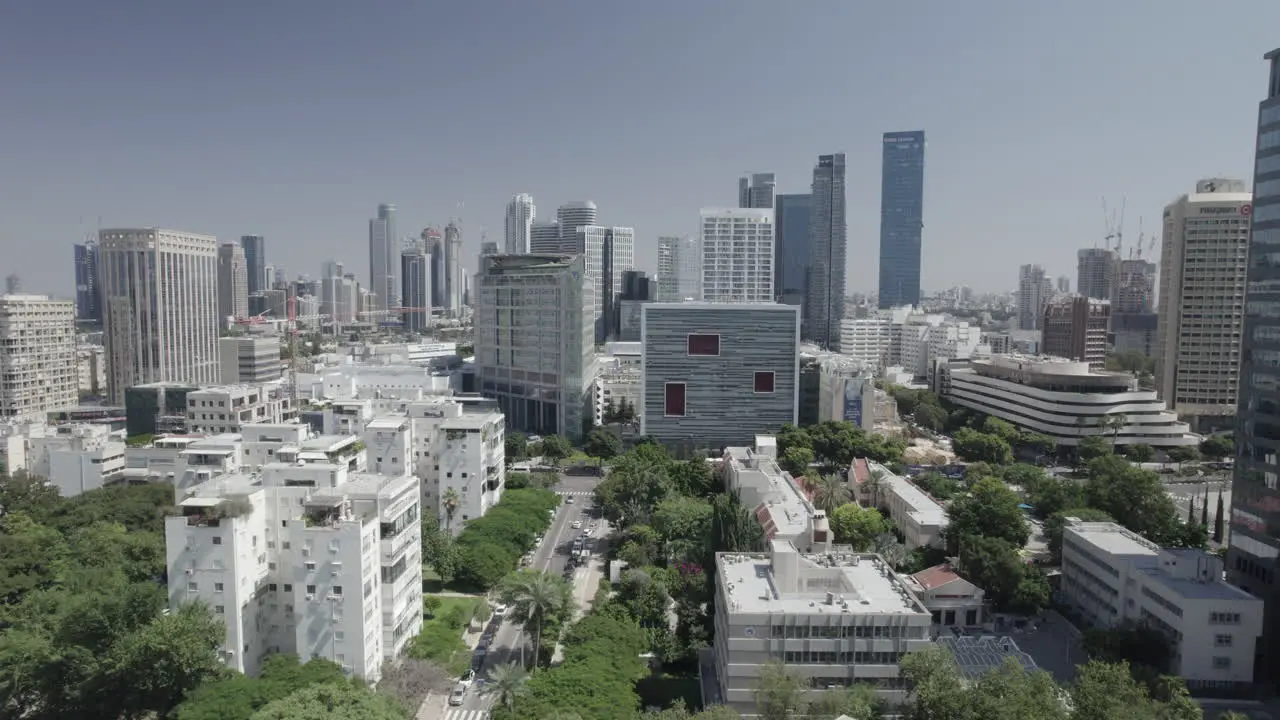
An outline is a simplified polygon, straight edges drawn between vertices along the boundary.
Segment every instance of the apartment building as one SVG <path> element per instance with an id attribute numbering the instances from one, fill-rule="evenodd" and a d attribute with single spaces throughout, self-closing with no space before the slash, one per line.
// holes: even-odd
<path id="1" fill-rule="evenodd" d="M 780 662 L 808 683 L 807 699 L 827 690 L 843 689 L 855 683 L 870 683 L 889 701 L 902 701 L 907 689 L 899 674 L 898 662 L 905 654 L 929 646 L 931 615 L 906 585 L 878 555 L 841 552 L 802 554 L 787 540 L 774 539 L 767 554 L 717 553 L 716 611 L 713 650 L 716 681 L 725 704 L 746 718 L 758 718 L 755 696 L 762 667 L 769 661 Z"/>
<path id="2" fill-rule="evenodd" d="M 774 301 L 774 213 L 773 209 L 703 208 L 700 214 L 700 246 L 702 299 L 711 302 L 738 302 L 761 303 Z"/>
<path id="3" fill-rule="evenodd" d="M 1053 299 L 1046 304 L 1044 313 L 1041 350 L 1044 354 L 1087 363 L 1092 370 L 1103 370 L 1108 349 L 1108 331 L 1111 313 L 1110 302 L 1082 295 L 1072 295 Z"/>
<path id="4" fill-rule="evenodd" d="M 376 683 L 383 663 L 398 656 L 422 625 L 419 482 L 414 476 L 392 477 L 351 473 L 342 464 L 273 464 L 264 466 L 261 473 L 229 475 L 192 487 L 165 523 L 170 607 L 200 600 L 226 623 L 226 636 L 218 653 L 228 667 L 255 676 L 267 654 L 294 653 L 303 661 L 321 657 L 337 663 L 348 675 Z"/>
<path id="5" fill-rule="evenodd" d="M 883 466 L 863 459 L 856 459 L 850 469 L 850 481 L 856 499 L 865 506 L 887 509 L 895 526 L 902 532 L 905 546 L 910 550 L 926 546 L 943 547 L 943 535 L 949 523 L 948 513 L 942 505 L 907 479 L 893 473 Z"/>
<path id="6" fill-rule="evenodd" d="M 1111 627 L 1127 622 L 1144 624 L 1164 633 L 1173 651 L 1168 674 L 1184 678 L 1192 690 L 1241 691 L 1251 686 L 1257 642 L 1262 633 L 1263 601 L 1224 581 L 1222 559 L 1203 551 L 1183 548 L 1164 549 L 1115 523 L 1068 520 L 1063 536 L 1060 596 L 1096 626 Z"/>
<path id="7" fill-rule="evenodd" d="M 618 342 L 607 343 L 604 352 L 596 359 L 597 374 L 594 385 L 595 411 L 595 424 L 603 425 L 606 408 L 612 406 L 615 410 L 626 404 L 639 416 L 642 406 L 641 390 L 643 382 L 642 366 L 643 346 L 641 342 Z"/>
<path id="8" fill-rule="evenodd" d="M 38 295 L 9 294 L 0 296 L 0 419 L 43 421 L 49 412 L 69 409 L 78 405 L 79 375 L 78 371 L 75 304 L 70 301 L 61 301 Z"/>
<path id="9" fill-rule="evenodd" d="M 125 443 L 112 437 L 111 429 L 106 425 L 72 424 L 53 426 L 34 424 L 26 431 L 26 469 L 33 475 L 47 479 L 63 497 L 70 497 L 105 486 L 123 479 L 125 466 Z"/>
<path id="10" fill-rule="evenodd" d="M 106 394 L 106 360 L 104 347 L 100 345 L 80 344 L 76 350 L 78 382 L 77 383 L 78 395 L 97 397 Z"/>
<path id="11" fill-rule="evenodd" d="M 939 363 L 934 389 L 956 405 L 1009 421 L 1019 427 L 1049 436 L 1061 445 L 1078 445 L 1082 438 L 1090 436 L 1106 437 L 1119 445 L 1144 444 L 1160 448 L 1197 445 L 1201 439 L 1174 413 L 1167 410 L 1155 391 L 1139 390 L 1135 378 L 1129 373 L 1092 371 L 1088 363 L 1050 357 L 1015 355 L 993 355 L 972 359 L 965 363 Z M 1108 424 L 1115 417 L 1125 420 L 1119 428 Z"/>
<path id="12" fill-rule="evenodd" d="M 243 425 L 260 423 L 277 424 L 297 419 L 297 411 L 282 385 L 278 384 L 230 385 L 205 387 L 187 394 L 186 428 L 188 432 L 195 434 L 214 434 L 238 432 Z"/>
<path id="13" fill-rule="evenodd" d="M 832 549 L 833 540 L 825 513 L 816 509 L 807 493 L 790 474 L 782 470 L 776 459 L 776 438 L 772 436 L 758 436 L 754 447 L 729 447 L 724 450 L 723 463 L 726 489 L 738 497 L 744 507 L 750 508 L 765 531 L 766 538 L 784 540 L 806 552 L 818 552 Z"/>
<path id="14" fill-rule="evenodd" d="M 657 281 L 659 286 L 656 300 L 660 302 L 682 302 L 688 300 L 701 301 L 703 297 L 702 292 L 702 264 L 699 238 L 666 236 L 658 239 Z"/>
<path id="15" fill-rule="evenodd" d="M 642 313 L 643 370 L 641 434 L 651 434 L 662 443 L 713 449 L 750 443 L 756 435 L 776 432 L 783 425 L 796 423 L 799 387 L 799 307 L 769 303 L 655 303 L 644 306 Z"/>
<path id="16" fill-rule="evenodd" d="M 281 347 L 279 339 L 273 337 L 223 337 L 218 340 L 220 383 L 227 385 L 264 383 L 280 379 L 282 375 Z"/>
<path id="17" fill-rule="evenodd" d="M 412 472 L 422 480 L 422 506 L 425 512 L 434 513 L 440 526 L 457 535 L 468 521 L 482 516 L 498 503 L 505 486 L 505 419 L 502 413 L 494 409 L 479 408 L 469 411 L 461 403 L 424 401 L 407 405 L 406 414 L 411 425 Z"/>

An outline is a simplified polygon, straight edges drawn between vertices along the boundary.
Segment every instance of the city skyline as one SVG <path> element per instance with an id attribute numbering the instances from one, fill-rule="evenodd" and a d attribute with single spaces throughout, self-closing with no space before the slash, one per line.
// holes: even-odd
<path id="1" fill-rule="evenodd" d="M 436 61 L 457 52 L 451 37 L 425 46 L 412 41 L 421 11 L 355 8 L 306 15 L 264 6 L 252 18 L 234 6 L 207 9 L 201 17 L 175 6 L 97 13 L 89 3 L 67 1 L 14 8 L 3 31 L 5 67 L 26 69 L 1 75 L 15 103 L 1 146 L 13 180 L 0 196 L 1 242 L 34 247 L 16 268 L 28 290 L 71 296 L 70 246 L 101 226 L 155 226 L 213 235 L 225 242 L 252 232 L 268 237 L 273 262 L 312 274 L 305 257 L 342 258 L 362 278 L 366 218 L 379 201 L 398 204 L 402 229 L 442 226 L 455 214 L 464 217 L 464 265 L 474 266 L 482 227 L 500 238 L 505 204 L 514 193 L 529 193 L 548 209 L 573 198 L 591 198 L 637 230 L 637 267 L 655 268 L 658 237 L 695 233 L 699 207 L 734 204 L 731 180 L 752 167 L 775 173 L 778 194 L 807 192 L 813 156 L 845 151 L 849 164 L 849 293 L 877 291 L 878 224 L 880 135 L 897 127 L 923 127 L 931 137 L 922 286 L 928 291 L 961 284 L 983 291 L 1008 290 L 1020 264 L 1039 263 L 1053 275 L 1071 274 L 1076 249 L 1097 244 L 1105 231 L 1098 198 L 1128 198 L 1130 237 L 1140 216 L 1154 227 L 1160 209 L 1200 176 L 1250 177 L 1259 55 L 1271 47 L 1280 6 L 1245 2 L 1240 9 L 1255 20 L 1203 45 L 1210 9 L 1192 6 L 1177 14 L 1151 2 L 1107 6 L 1108 24 L 1087 23 L 1091 7 L 959 9 L 933 3 L 910 31 L 925 52 L 886 73 L 832 61 L 850 46 L 871 57 L 899 46 L 905 31 L 881 33 L 891 17 L 885 10 L 849 7 L 795 8 L 781 19 L 763 2 L 679 4 L 664 1 L 618 11 L 638 30 L 602 51 L 554 39 L 559 32 L 592 37 L 598 20 L 552 3 L 522 32 L 478 33 L 490 16 L 481 6 L 435 8 L 430 22 L 482 40 L 466 50 L 466 67 Z M 712 111 L 637 112 L 620 122 L 558 106 L 546 85 L 583 84 L 608 102 L 642 92 L 645 107 L 690 107 L 708 78 L 723 75 L 730 56 L 704 44 L 709 26 L 723 29 L 727 14 L 733 27 L 768 21 L 781 37 L 809 36 L 813 42 L 784 44 L 767 76 L 784 93 L 775 106 L 800 109 L 759 114 L 728 126 Z M 1186 115 L 1153 125 L 1150 110 L 1182 86 L 1214 85 L 1220 112 L 1212 133 Z M 180 124 L 133 114 L 121 99 L 142 96 L 199 109 Z M 175 162 L 202 169 L 218 188 L 217 201 L 158 170 Z M 175 51 L 160 67 L 148 60 L 197 28 L 216 40 L 202 57 Z M 506 94 L 487 91 L 507 75 L 510 58 L 532 56 L 527 68 L 538 80 Z M 1159 28 L 1164 52 L 1153 52 L 1132 40 Z M 317 51 L 338 27 L 353 35 L 336 50 Z M 123 39 L 109 52 L 88 49 L 104 31 Z M 44 39 L 56 25 L 66 41 L 58 51 Z M 1012 88 L 1046 87 L 1033 104 Z M 1018 55 L 1038 57 L 1036 71 L 1007 59 Z M 163 49 L 127 40 L 142 36 L 163 39 Z M 268 30 L 287 17 L 291 32 L 282 37 Z M 990 250 L 981 260 L 964 249 L 977 243 Z M 429 131 L 416 120 L 431 108 Z M 78 121 L 91 106 L 98 121 Z M 378 105 L 384 113 L 353 112 Z"/>

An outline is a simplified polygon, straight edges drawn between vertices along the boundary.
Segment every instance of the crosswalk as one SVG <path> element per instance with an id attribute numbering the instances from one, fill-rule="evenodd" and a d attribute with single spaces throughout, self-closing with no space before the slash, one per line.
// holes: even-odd
<path id="1" fill-rule="evenodd" d="M 444 720 L 488 720 L 492 717 L 490 711 L 486 710 L 470 709 L 452 708 L 447 711 Z"/>
<path id="2" fill-rule="evenodd" d="M 594 491 L 556 491 L 556 494 L 562 496 L 573 496 L 577 497 L 586 496 L 590 496 L 594 495 Z"/>

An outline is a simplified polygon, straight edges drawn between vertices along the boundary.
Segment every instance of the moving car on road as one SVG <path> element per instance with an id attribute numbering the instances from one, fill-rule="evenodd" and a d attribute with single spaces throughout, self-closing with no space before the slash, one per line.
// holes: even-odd
<path id="1" fill-rule="evenodd" d="M 465 688 L 470 688 L 476 679 L 476 674 L 474 670 L 469 669 L 463 673 L 458 682 L 458 686 L 461 686 Z"/>
<path id="2" fill-rule="evenodd" d="M 467 686 L 461 683 L 460 683 L 455 686 L 448 699 L 448 705 L 455 707 L 461 706 L 464 703 Z"/>

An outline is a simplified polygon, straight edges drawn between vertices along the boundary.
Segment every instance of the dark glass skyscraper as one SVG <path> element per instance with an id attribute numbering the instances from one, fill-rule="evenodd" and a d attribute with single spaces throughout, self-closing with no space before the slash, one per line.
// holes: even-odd
<path id="1" fill-rule="evenodd" d="M 1253 206 L 1244 205 L 1239 213 L 1252 216 L 1239 379 L 1236 443 L 1229 546 L 1226 564 L 1228 581 L 1265 600 L 1262 652 L 1267 679 L 1275 681 L 1280 672 L 1280 553 L 1280 48 L 1264 56 L 1270 64 L 1268 95 L 1260 104 L 1256 149 Z"/>
<path id="2" fill-rule="evenodd" d="M 430 326 L 432 289 L 431 284 L 431 272 L 432 258 L 423 245 L 416 245 L 401 251 L 401 303 L 405 309 L 402 315 L 402 325 L 404 329 L 416 332 L 421 332 Z"/>
<path id="3" fill-rule="evenodd" d="M 83 244 L 74 244 L 74 268 L 76 288 L 76 315 L 79 320 L 102 323 L 100 292 L 98 280 L 98 242 L 91 240 Z"/>
<path id="4" fill-rule="evenodd" d="M 809 339 L 820 346 L 832 350 L 839 350 L 840 334 L 840 323 L 844 313 L 847 249 L 846 195 L 845 188 L 845 154 L 820 155 L 814 171 L 811 189 L 811 261 L 805 308 L 809 317 Z"/>
<path id="5" fill-rule="evenodd" d="M 775 273 L 774 284 L 777 301 L 786 304 L 803 306 L 807 295 L 811 262 L 812 243 L 811 226 L 812 196 L 808 194 L 780 194 L 775 197 Z M 802 337 L 808 339 L 808 314 L 802 310 Z"/>
<path id="6" fill-rule="evenodd" d="M 882 184 L 879 273 L 879 308 L 886 308 L 904 305 L 920 305 L 920 284 L 925 138 L 924 131 L 888 132 L 883 137 Z"/>
<path id="7" fill-rule="evenodd" d="M 265 238 L 259 235 L 245 235 L 241 237 L 240 244 L 244 251 L 248 278 L 248 291 L 250 295 L 270 289 L 270 282 L 266 277 Z"/>

